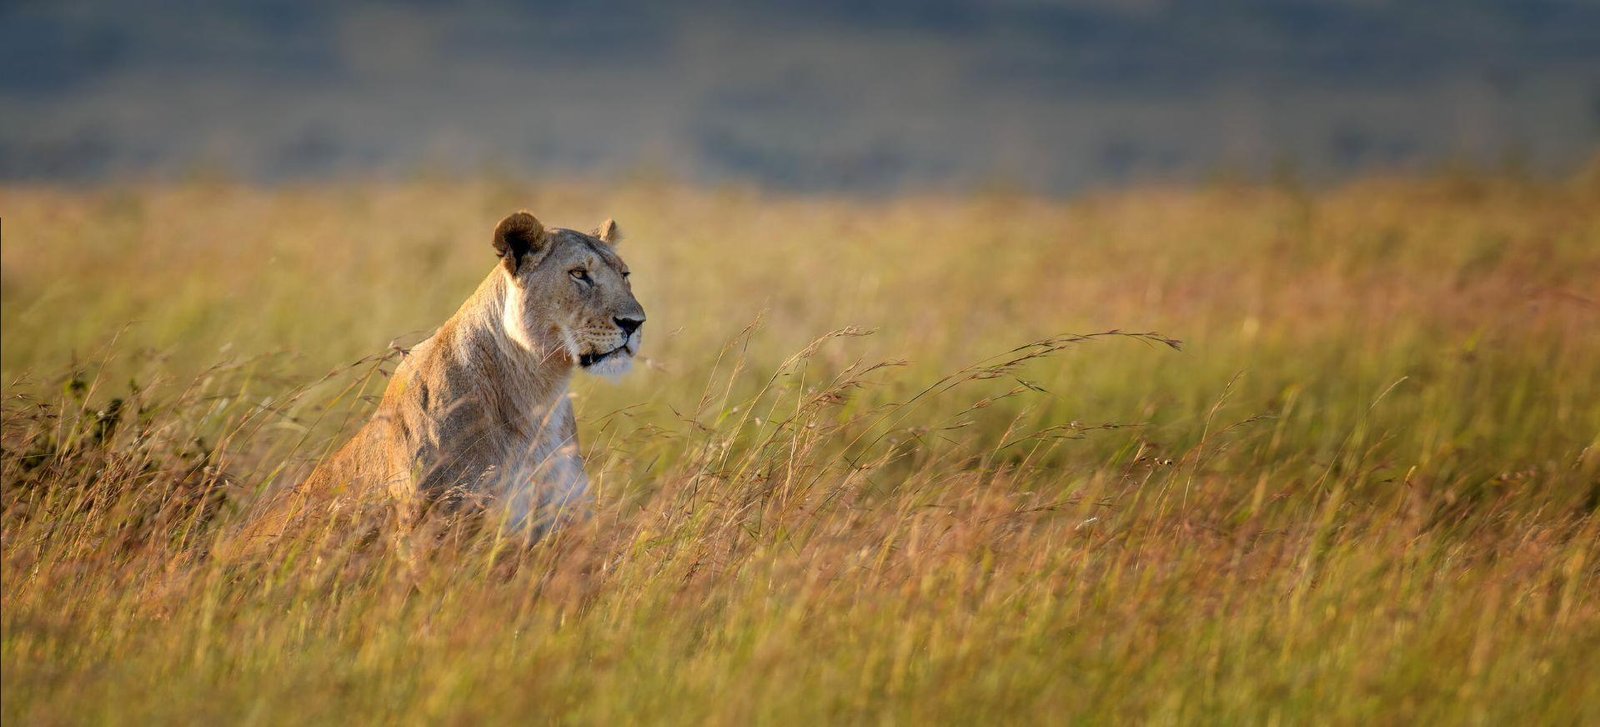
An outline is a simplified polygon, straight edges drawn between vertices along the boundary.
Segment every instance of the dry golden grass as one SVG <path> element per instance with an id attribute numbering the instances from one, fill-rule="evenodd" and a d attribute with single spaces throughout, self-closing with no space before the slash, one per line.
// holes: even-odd
<path id="1" fill-rule="evenodd" d="M 91 190 L 0 188 L 4 407 L 2 713 L 7 722 L 404 722 L 1227 721 L 1583 723 L 1600 715 L 1600 245 L 1600 172 L 1555 184 L 1473 176 L 1365 182 L 1314 194 L 1286 188 L 1149 189 L 1063 202 L 997 194 L 864 201 L 661 186 L 532 186 L 493 180 L 260 188 L 204 183 Z M 371 406 L 393 346 L 417 341 L 449 314 L 493 264 L 488 231 L 502 214 L 526 206 L 551 224 L 584 228 L 614 215 L 630 235 L 623 249 L 650 317 L 643 368 L 619 385 L 583 380 L 577 408 L 599 507 L 595 518 L 531 549 L 512 548 L 490 528 L 440 522 L 411 557 L 334 532 L 252 562 L 221 565 L 204 555 L 266 489 L 291 483 Z"/>

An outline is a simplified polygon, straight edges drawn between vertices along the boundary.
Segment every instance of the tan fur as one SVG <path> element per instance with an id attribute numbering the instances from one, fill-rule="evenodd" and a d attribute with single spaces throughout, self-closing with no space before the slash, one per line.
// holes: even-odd
<path id="1" fill-rule="evenodd" d="M 458 311 L 431 336 L 408 352 L 394 373 L 376 412 L 351 440 L 313 471 L 306 481 L 247 533 L 244 539 L 259 544 L 273 541 L 295 526 L 392 502 L 400 522 L 411 522 L 425 505 L 470 500 L 494 506 L 514 530 L 537 534 L 585 504 L 587 480 L 577 449 L 576 421 L 567 392 L 572 372 L 588 362 L 590 369 L 620 374 L 640 344 L 644 311 L 632 294 L 626 267 L 612 246 L 621 237 L 610 220 L 593 236 L 564 229 L 547 230 L 530 214 L 522 212 L 507 217 L 495 230 L 494 245 L 502 260 Z M 599 362 L 590 358 L 611 351 L 617 351 Z"/>

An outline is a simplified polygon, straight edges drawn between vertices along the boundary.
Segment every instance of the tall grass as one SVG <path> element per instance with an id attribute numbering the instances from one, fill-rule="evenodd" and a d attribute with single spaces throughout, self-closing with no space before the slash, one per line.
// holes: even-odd
<path id="1" fill-rule="evenodd" d="M 1317 193 L 1278 188 L 1149 189 L 1061 202 L 998 194 L 863 201 L 639 184 L 613 189 L 476 181 L 263 188 L 205 184 L 87 190 L 3 188 L 3 589 L 0 673 L 6 722 L 502 722 L 997 721 L 1594 722 L 1600 714 L 1600 300 L 1600 179 L 1593 174 L 1554 184 L 1473 176 L 1367 182 Z M 578 417 L 597 500 L 594 517 L 528 549 L 479 521 L 436 521 L 408 540 L 352 538 L 349 519 L 244 563 L 206 557 L 269 491 L 290 485 L 370 411 L 394 356 L 448 316 L 492 265 L 487 232 L 500 215 L 522 206 L 563 227 L 621 219 L 637 292 L 650 314 L 643 369 L 619 385 L 579 381 Z"/>

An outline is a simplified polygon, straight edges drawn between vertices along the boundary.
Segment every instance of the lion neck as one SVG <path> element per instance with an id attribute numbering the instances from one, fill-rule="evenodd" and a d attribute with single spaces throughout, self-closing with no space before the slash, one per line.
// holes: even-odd
<path id="1" fill-rule="evenodd" d="M 508 332 L 507 317 L 510 303 L 511 284 L 498 267 L 441 330 L 450 329 L 448 345 L 442 346 L 436 353 L 450 357 L 445 367 L 461 372 L 481 401 L 494 403 L 486 411 L 510 431 L 536 437 L 553 408 L 565 398 L 575 365 L 562 347 L 541 344 L 536 337 Z"/>

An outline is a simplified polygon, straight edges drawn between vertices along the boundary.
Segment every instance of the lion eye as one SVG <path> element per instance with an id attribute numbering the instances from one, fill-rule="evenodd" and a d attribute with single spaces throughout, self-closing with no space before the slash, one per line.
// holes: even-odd
<path id="1" fill-rule="evenodd" d="M 569 270 L 569 275 L 576 281 L 587 283 L 593 283 L 587 271 L 582 269 L 575 269 L 570 271 Z"/>
<path id="2" fill-rule="evenodd" d="M 621 273 L 621 277 L 625 279 L 629 278 L 631 276 L 631 272 L 627 271 L 625 271 Z"/>

